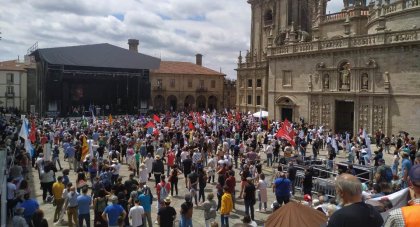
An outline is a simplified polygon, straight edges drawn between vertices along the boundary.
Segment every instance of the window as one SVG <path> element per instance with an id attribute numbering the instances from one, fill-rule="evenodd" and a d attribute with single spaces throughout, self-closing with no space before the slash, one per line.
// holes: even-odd
<path id="1" fill-rule="evenodd" d="M 292 72 L 290 71 L 283 71 L 283 78 L 282 82 L 283 86 L 290 87 L 292 86 Z"/>
<path id="2" fill-rule="evenodd" d="M 204 80 L 200 80 L 199 88 L 203 89 L 204 87 Z"/>
<path id="3" fill-rule="evenodd" d="M 163 85 L 162 79 L 157 79 L 157 86 L 158 88 L 162 88 L 162 83 Z"/>
<path id="4" fill-rule="evenodd" d="M 261 105 L 261 96 L 256 96 L 256 105 Z"/>
<path id="5" fill-rule="evenodd" d="M 217 81 L 213 80 L 211 82 L 211 88 L 215 88 L 216 86 L 216 82 Z"/>
<path id="6" fill-rule="evenodd" d="M 13 94 L 14 92 L 14 86 L 7 86 L 7 94 Z"/>
<path id="7" fill-rule="evenodd" d="M 192 88 L 192 80 L 190 78 L 187 83 L 188 83 L 188 88 Z"/>
<path id="8" fill-rule="evenodd" d="M 248 95 L 247 100 L 247 104 L 252 104 L 252 96 L 250 95 Z"/>
<path id="9" fill-rule="evenodd" d="M 170 82 L 171 89 L 172 88 L 176 87 L 175 86 L 175 79 L 171 79 Z"/>
<path id="10" fill-rule="evenodd" d="M 248 82 L 248 87 L 252 87 L 253 86 L 253 82 L 252 79 L 249 79 Z"/>
<path id="11" fill-rule="evenodd" d="M 256 86 L 256 87 L 261 88 L 262 86 L 262 80 L 261 79 L 257 79 Z"/>
<path id="12" fill-rule="evenodd" d="M 264 17 L 264 25 L 271 25 L 273 22 L 273 13 L 271 9 L 269 9 L 265 12 Z"/>
<path id="13" fill-rule="evenodd" d="M 9 73 L 6 75 L 7 79 L 7 83 L 9 84 L 14 83 L 14 74 L 13 73 Z"/>

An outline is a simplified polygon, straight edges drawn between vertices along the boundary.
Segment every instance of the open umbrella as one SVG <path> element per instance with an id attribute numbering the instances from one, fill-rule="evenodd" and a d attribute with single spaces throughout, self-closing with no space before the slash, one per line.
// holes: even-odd
<path id="1" fill-rule="evenodd" d="M 291 201 L 277 210 L 269 216 L 265 222 L 265 227 L 280 227 L 284 226 L 297 227 L 319 227 L 327 222 L 327 217 L 323 213 L 319 211 L 302 204 L 292 201 Z"/>

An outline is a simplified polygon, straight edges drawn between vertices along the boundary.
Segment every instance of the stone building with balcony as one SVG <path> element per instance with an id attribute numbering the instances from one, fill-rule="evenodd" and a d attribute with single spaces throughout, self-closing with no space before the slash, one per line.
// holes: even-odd
<path id="1" fill-rule="evenodd" d="M 195 110 L 199 111 L 208 110 L 219 110 L 225 107 L 224 91 L 225 85 L 225 74 L 207 68 L 202 65 L 202 54 L 196 54 L 196 63 L 175 61 L 161 61 L 159 69 L 152 70 L 150 75 L 151 89 L 151 103 L 155 111 L 179 111 L 183 110 L 188 111 Z"/>
<path id="2" fill-rule="evenodd" d="M 344 0 L 344 8 L 338 13 L 326 14 L 328 0 L 247 0 L 252 9 L 250 50 L 246 54 L 240 53 L 238 60 L 237 107 L 243 110 L 255 110 L 261 108 L 269 111 L 269 118 L 277 120 L 289 119 L 296 121 L 303 118 L 309 124 L 321 125 L 337 133 L 346 131 L 356 133 L 359 128 L 366 128 L 369 134 L 380 130 L 387 135 L 396 134 L 401 130 L 408 131 L 414 136 L 420 136 L 420 96 L 418 92 L 420 85 L 420 0 L 392 0 L 386 1 Z"/>
<path id="3" fill-rule="evenodd" d="M 0 107 L 7 109 L 14 108 L 12 109 L 17 109 L 22 112 L 26 112 L 28 110 L 27 93 L 27 82 L 28 78 L 27 70 L 34 67 L 29 64 L 27 64 L 18 60 L 11 60 L 9 61 L 0 62 Z"/>

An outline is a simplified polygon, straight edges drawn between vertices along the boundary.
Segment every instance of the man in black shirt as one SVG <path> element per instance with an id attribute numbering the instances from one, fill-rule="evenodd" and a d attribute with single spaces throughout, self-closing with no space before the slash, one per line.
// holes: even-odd
<path id="1" fill-rule="evenodd" d="M 152 165 L 152 173 L 154 174 L 155 180 L 155 184 L 157 185 L 160 181 L 161 177 L 160 179 L 161 174 L 164 174 L 164 165 L 162 161 L 160 156 L 158 155 L 156 155 L 155 158 L 155 160 Z"/>
<path id="2" fill-rule="evenodd" d="M 159 225 L 161 226 L 165 226 L 172 227 L 173 225 L 173 223 L 176 217 L 176 210 L 172 207 L 170 206 L 171 200 L 172 199 L 168 196 L 165 200 L 164 198 L 164 207 L 160 208 L 158 212 L 157 220 Z"/>
<path id="3" fill-rule="evenodd" d="M 357 177 L 349 174 L 342 174 L 337 177 L 336 184 L 336 189 L 337 199 L 342 201 L 342 208 L 334 213 L 329 219 L 327 227 L 351 227 L 355 226 L 360 227 L 379 227 L 383 225 L 383 220 L 381 216 L 376 209 L 372 206 L 363 202 L 362 197 L 361 184 Z"/>
<path id="4" fill-rule="evenodd" d="M 191 173 L 192 165 L 192 160 L 189 154 L 186 159 L 182 161 L 184 175 L 185 179 L 187 179 L 188 175 Z M 185 181 L 186 186 L 188 189 L 188 184 L 187 186 L 188 181 L 186 180 Z"/>
<path id="5" fill-rule="evenodd" d="M 256 201 L 255 196 L 256 189 L 253 183 L 253 179 L 249 177 L 247 179 L 247 185 L 245 186 L 244 193 L 245 212 L 246 214 L 250 216 L 253 221 L 254 219 L 254 205 Z"/>

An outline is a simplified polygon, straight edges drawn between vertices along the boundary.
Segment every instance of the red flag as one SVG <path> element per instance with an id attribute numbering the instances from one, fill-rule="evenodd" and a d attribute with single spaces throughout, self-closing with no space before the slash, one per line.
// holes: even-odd
<path id="1" fill-rule="evenodd" d="M 159 131 L 156 127 L 153 131 L 153 135 L 157 136 L 158 134 L 159 136 Z"/>
<path id="2" fill-rule="evenodd" d="M 33 143 L 36 141 L 36 128 L 34 120 L 32 120 L 31 125 L 31 130 L 29 136 L 30 141 Z"/>
<path id="3" fill-rule="evenodd" d="M 153 118 L 154 120 L 160 123 L 161 121 L 161 119 L 159 118 L 160 117 L 155 114 L 153 116 Z"/>
<path id="4" fill-rule="evenodd" d="M 155 128 L 156 127 L 154 123 L 150 121 L 150 122 L 147 123 L 145 127 L 148 128 Z"/>
<path id="5" fill-rule="evenodd" d="M 228 116 L 228 121 L 232 121 L 233 117 L 231 113 L 229 111 Z"/>
<path id="6" fill-rule="evenodd" d="M 241 117 L 240 113 L 238 112 L 236 112 L 236 120 L 239 121 L 240 121 Z"/>
<path id="7" fill-rule="evenodd" d="M 291 145 L 296 146 L 295 141 L 294 143 L 293 137 L 292 137 L 288 134 L 284 128 L 281 128 L 277 131 L 276 136 L 278 138 L 282 138 L 288 141 Z"/>
<path id="8" fill-rule="evenodd" d="M 282 127 L 289 136 L 293 138 L 296 135 L 290 122 L 286 119 L 285 119 L 283 123 Z"/>
<path id="9" fill-rule="evenodd" d="M 189 123 L 189 126 L 188 126 L 190 130 L 194 130 L 195 128 L 191 120 Z"/>

